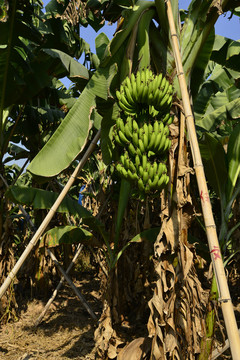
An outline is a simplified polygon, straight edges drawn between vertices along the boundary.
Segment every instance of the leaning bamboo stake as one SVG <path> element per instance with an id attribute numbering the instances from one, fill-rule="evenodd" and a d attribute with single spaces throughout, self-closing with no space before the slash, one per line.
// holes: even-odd
<path id="1" fill-rule="evenodd" d="M 34 323 L 35 328 L 36 327 L 41 323 L 43 318 L 47 312 L 51 305 L 55 299 L 58 293 L 58 292 L 63 284 L 65 279 L 64 276 L 62 276 L 57 286 L 52 295 L 45 306 L 43 310 L 37 319 Z M 67 276 L 75 263 L 83 247 L 83 244 L 79 244 L 76 251 L 74 256 L 66 271 Z"/>
<path id="2" fill-rule="evenodd" d="M 76 168 L 69 179 L 67 183 L 61 192 L 45 218 L 33 237 L 22 254 L 12 270 L 0 288 L 0 300 L 4 294 L 21 267 L 33 248 L 37 243 L 39 239 L 43 233 L 56 212 L 59 206 L 73 184 L 78 174 L 81 170 L 95 147 L 100 137 L 101 130 L 99 130 L 95 136 L 86 152 Z"/>
<path id="3" fill-rule="evenodd" d="M 57 267 L 61 273 L 62 275 L 68 283 L 80 300 L 83 305 L 91 316 L 95 321 L 98 321 L 97 317 L 87 302 L 83 296 L 74 284 L 70 278 L 62 268 L 58 261 L 52 252 L 51 252 L 49 248 L 47 251 L 54 263 Z"/>
<path id="4" fill-rule="evenodd" d="M 167 15 L 171 34 L 172 44 L 176 65 L 177 72 L 185 115 L 194 166 L 198 185 L 206 231 L 211 257 L 217 282 L 219 294 L 219 298 L 218 300 L 221 304 L 222 311 L 228 336 L 231 351 L 233 360 L 239 359 L 240 353 L 240 340 L 236 320 L 225 274 L 224 267 L 216 230 L 216 226 L 214 220 L 209 195 L 206 180 L 200 152 L 195 128 L 194 119 L 182 63 L 179 46 L 179 42 L 175 26 L 171 5 L 171 1 L 165 0 Z"/>

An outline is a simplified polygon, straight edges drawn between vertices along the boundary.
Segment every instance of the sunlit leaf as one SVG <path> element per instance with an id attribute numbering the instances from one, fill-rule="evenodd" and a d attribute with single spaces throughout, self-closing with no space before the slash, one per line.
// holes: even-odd
<path id="1" fill-rule="evenodd" d="M 234 130 L 231 135 L 229 139 L 227 154 L 228 164 L 229 164 L 228 175 L 229 179 L 228 184 L 228 199 L 230 199 L 234 190 L 236 184 L 240 174 L 240 122 L 239 124 L 235 126 Z"/>
<path id="2" fill-rule="evenodd" d="M 51 229 L 44 234 L 41 239 L 39 245 L 39 247 L 45 246 L 50 247 L 55 247 L 64 244 L 68 244 L 85 243 L 89 244 L 89 243 L 93 236 L 91 232 L 87 231 L 87 230 L 77 226 L 60 226 Z"/>

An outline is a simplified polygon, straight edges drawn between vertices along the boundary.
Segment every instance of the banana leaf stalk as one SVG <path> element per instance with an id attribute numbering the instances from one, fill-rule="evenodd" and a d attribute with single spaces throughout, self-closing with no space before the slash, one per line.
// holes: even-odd
<path id="1" fill-rule="evenodd" d="M 219 244 L 209 196 L 204 170 L 201 157 L 195 128 L 193 112 L 192 111 L 186 82 L 180 53 L 178 36 L 177 35 L 172 10 L 171 3 L 169 0 L 165 0 L 167 15 L 171 34 L 172 44 L 176 65 L 177 74 L 182 98 L 190 144 L 199 191 L 201 203 L 208 241 L 211 256 L 219 293 L 219 297 L 218 301 L 220 302 L 227 332 L 233 360 L 239 359 L 240 349 L 240 340 L 236 320 L 225 274 L 223 261 Z"/>
<path id="2" fill-rule="evenodd" d="M 42 235 L 49 223 L 53 217 L 64 198 L 73 184 L 78 174 L 82 169 L 87 160 L 94 149 L 100 137 L 101 130 L 99 130 L 95 136 L 86 152 L 76 168 L 69 179 L 67 183 L 61 192 L 42 223 L 37 230 L 35 234 L 27 246 L 17 262 L 0 288 L 0 300 L 4 294 L 21 267 L 33 248 L 37 243 L 39 239 Z"/>

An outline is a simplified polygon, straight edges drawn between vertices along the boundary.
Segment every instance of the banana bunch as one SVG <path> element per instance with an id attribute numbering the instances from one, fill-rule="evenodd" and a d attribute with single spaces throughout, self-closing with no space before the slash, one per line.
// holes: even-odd
<path id="1" fill-rule="evenodd" d="M 115 143 L 122 148 L 116 168 L 120 176 L 136 184 L 141 192 L 149 192 L 163 189 L 167 184 L 169 180 L 167 173 L 167 168 L 165 163 L 166 155 L 171 146 L 171 141 L 169 138 L 169 126 L 173 120 L 173 116 L 170 115 L 170 108 L 172 104 L 173 91 L 172 86 L 167 79 L 160 74 L 155 76 L 150 69 L 146 69 L 133 74 L 124 80 L 121 85 L 119 91 L 115 91 L 118 99 L 118 105 L 121 110 L 114 127 L 113 135 Z"/>
<path id="2" fill-rule="evenodd" d="M 163 120 L 154 120 L 154 122 L 147 122 L 148 119 L 146 117 L 146 122 L 140 124 L 135 117 L 127 116 L 125 122 L 122 118 L 118 117 L 116 121 L 116 125 L 114 135 L 115 140 L 117 144 L 123 147 L 127 147 L 129 151 L 132 156 L 147 154 L 149 157 L 155 155 L 165 154 L 169 149 L 171 145 L 171 141 L 168 137 L 169 133 L 169 122 L 173 119 L 169 117 L 165 124 Z"/>
<path id="3" fill-rule="evenodd" d="M 123 110 L 126 115 L 137 115 L 143 109 L 151 105 L 151 110 L 154 117 L 160 113 L 166 112 L 170 109 L 172 104 L 173 90 L 172 86 L 169 82 L 166 77 L 163 77 L 161 73 L 155 76 L 152 71 L 148 68 L 145 69 L 137 72 L 135 76 L 132 72 L 130 79 L 127 76 L 120 86 L 120 89 L 116 91 L 116 94 L 120 108 Z"/>
<path id="4" fill-rule="evenodd" d="M 167 173 L 167 168 L 165 164 L 166 163 L 154 161 L 153 163 L 149 162 L 145 153 L 141 158 L 138 154 L 134 157 L 136 158 L 132 158 L 126 149 L 120 157 L 119 161 L 116 166 L 117 170 L 121 176 L 131 182 L 136 182 L 138 187 L 140 191 L 148 193 L 154 190 L 160 190 L 164 188 L 167 184 L 169 180 Z"/>

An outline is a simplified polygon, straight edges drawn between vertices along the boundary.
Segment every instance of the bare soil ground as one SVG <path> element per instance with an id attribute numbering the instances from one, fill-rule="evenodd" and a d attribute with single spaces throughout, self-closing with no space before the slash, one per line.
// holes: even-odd
<path id="1" fill-rule="evenodd" d="M 94 359 L 94 332 L 96 327 L 96 323 L 91 317 L 71 288 L 65 282 L 59 293 L 42 322 L 38 327 L 34 327 L 34 323 L 42 311 L 48 299 L 42 300 L 35 300 L 29 301 L 26 305 L 26 309 L 22 311 L 17 322 L 7 324 L 2 326 L 0 333 L 0 359 L 3 360 L 59 360 L 57 359 L 66 360 L 72 359 L 77 360 L 90 360 Z M 73 281 L 87 301 L 99 319 L 101 312 L 101 302 L 99 298 L 99 279 L 93 277 L 91 280 Z"/>

